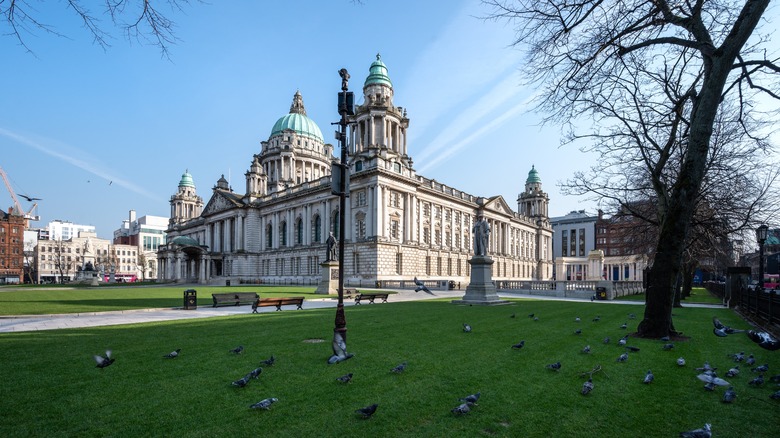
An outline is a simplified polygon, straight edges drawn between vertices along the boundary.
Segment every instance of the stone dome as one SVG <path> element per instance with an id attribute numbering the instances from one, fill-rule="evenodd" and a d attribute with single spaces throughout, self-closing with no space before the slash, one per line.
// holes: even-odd
<path id="1" fill-rule="evenodd" d="M 320 129 L 314 121 L 307 117 L 300 92 L 296 91 L 290 110 L 290 113 L 277 120 L 272 129 L 270 136 L 272 137 L 281 133 L 286 130 L 292 130 L 300 135 L 305 136 L 324 142 L 324 139 Z"/>

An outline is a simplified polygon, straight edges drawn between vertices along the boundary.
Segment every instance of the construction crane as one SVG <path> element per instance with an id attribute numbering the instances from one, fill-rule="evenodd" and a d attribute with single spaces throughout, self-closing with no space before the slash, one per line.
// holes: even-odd
<path id="1" fill-rule="evenodd" d="M 4 170 L 0 166 L 0 174 L 11 196 L 14 203 L 17 214 L 22 215 L 27 220 L 37 221 L 41 219 L 38 215 L 34 215 L 33 213 L 37 207 L 37 203 L 34 202 L 32 206 L 29 211 L 25 212 L 20 203 L 18 199 L 16 194 L 13 189 Z M 21 195 L 29 201 L 40 200 L 40 198 L 36 198 L 30 197 L 26 195 Z"/>

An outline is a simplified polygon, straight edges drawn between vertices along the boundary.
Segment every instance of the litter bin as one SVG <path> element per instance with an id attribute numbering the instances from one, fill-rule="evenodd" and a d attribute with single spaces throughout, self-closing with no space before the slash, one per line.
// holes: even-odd
<path id="1" fill-rule="evenodd" d="M 192 289 L 184 290 L 184 310 L 195 310 L 197 307 L 197 294 L 196 290 Z"/>
<path id="2" fill-rule="evenodd" d="M 455 282 L 452 280 L 450 280 L 448 284 L 449 291 L 450 290 L 454 290 L 455 288 Z"/>
<path id="3" fill-rule="evenodd" d="M 229 280 L 226 280 L 226 286 L 231 286 L 231 280 L 227 279 Z"/>
<path id="4" fill-rule="evenodd" d="M 607 298 L 607 291 L 606 287 L 597 287 L 596 290 L 596 295 L 597 299 L 602 300 L 606 300 Z"/>

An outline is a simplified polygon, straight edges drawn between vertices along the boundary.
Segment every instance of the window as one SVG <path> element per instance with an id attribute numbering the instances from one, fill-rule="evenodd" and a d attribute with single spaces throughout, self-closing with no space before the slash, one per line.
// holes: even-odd
<path id="1" fill-rule="evenodd" d="M 426 256 L 425 263 L 425 269 L 426 275 L 430 275 L 431 273 L 431 256 Z"/>
<path id="2" fill-rule="evenodd" d="M 568 230 L 562 230 L 561 235 L 561 239 L 562 245 L 561 250 L 562 248 L 562 255 L 563 257 L 567 257 L 568 253 L 567 249 L 568 237 Z"/>
<path id="3" fill-rule="evenodd" d="M 266 227 L 266 248 L 271 250 L 272 246 L 272 225 L 269 223 Z"/>
<path id="4" fill-rule="evenodd" d="M 366 235 L 366 228 L 364 215 L 360 214 L 356 216 L 355 226 L 356 238 L 359 240 L 365 239 Z"/>
<path id="5" fill-rule="evenodd" d="M 585 229 L 583 228 L 579 230 L 579 256 L 585 256 L 585 245 L 586 247 Z"/>
<path id="6" fill-rule="evenodd" d="M 321 218 L 318 214 L 314 219 L 314 242 L 317 243 L 322 243 L 321 232 L 322 228 L 321 223 Z"/>
<path id="7" fill-rule="evenodd" d="M 363 161 L 356 161 L 355 164 L 355 168 L 356 172 L 362 171 L 363 169 Z"/>
<path id="8" fill-rule="evenodd" d="M 423 243 L 428 244 L 430 244 L 430 229 L 426 227 L 426 228 L 423 229 Z"/>
<path id="9" fill-rule="evenodd" d="M 397 220 L 391 220 L 390 227 L 390 232 L 391 238 L 395 239 L 399 239 L 399 221 Z"/>
<path id="10" fill-rule="evenodd" d="M 395 163 L 394 164 L 394 169 L 397 173 L 401 173 L 401 164 L 397 162 Z"/>
<path id="11" fill-rule="evenodd" d="M 366 198 L 366 192 L 363 190 L 356 192 L 356 206 L 359 207 L 365 206 L 367 205 Z"/>
<path id="12" fill-rule="evenodd" d="M 338 239 L 339 238 L 339 234 L 340 216 L 339 212 L 335 212 L 333 215 L 332 227 L 334 235 L 334 237 Z"/>
<path id="13" fill-rule="evenodd" d="M 303 240 L 303 223 L 301 218 L 297 219 L 295 227 L 296 227 L 296 242 L 294 242 L 298 245 L 302 245 L 304 243 Z"/>
<path id="14" fill-rule="evenodd" d="M 575 230 L 569 230 L 571 231 L 570 236 L 570 249 L 569 254 L 573 257 L 577 255 L 576 248 L 576 241 L 577 231 Z"/>
<path id="15" fill-rule="evenodd" d="M 396 274 L 402 274 L 403 262 L 403 254 L 399 252 L 399 253 L 396 254 Z"/>
<path id="16" fill-rule="evenodd" d="M 359 253 L 355 252 L 353 254 L 353 259 L 354 273 L 357 274 L 360 272 L 360 264 Z"/>

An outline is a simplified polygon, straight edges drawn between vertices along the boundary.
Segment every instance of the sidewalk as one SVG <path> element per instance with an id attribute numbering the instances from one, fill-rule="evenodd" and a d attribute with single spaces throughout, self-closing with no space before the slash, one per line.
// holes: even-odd
<path id="1" fill-rule="evenodd" d="M 33 331 L 91 327 L 203 318 L 222 317 L 252 313 L 251 306 L 208 307 L 199 307 L 193 310 L 184 310 L 180 308 L 154 309 L 144 309 L 73 314 L 0 316 L 0 333 Z M 441 291 L 434 291 L 432 295 L 427 293 L 408 290 L 396 290 L 396 294 L 391 295 L 388 302 L 398 302 L 434 299 L 460 299 L 464 296 L 465 290 Z M 546 300 L 592 302 L 586 299 L 547 297 L 508 292 L 499 292 L 500 298 L 524 298 L 538 300 Z M 325 298 L 305 299 L 303 309 L 328 308 L 336 308 L 337 298 L 329 296 Z M 644 306 L 644 302 L 616 300 L 612 301 L 592 301 L 594 305 L 606 304 Z M 724 308 L 719 305 L 697 304 L 685 304 L 686 307 Z M 259 313 L 276 312 L 274 307 L 257 308 Z M 354 300 L 344 299 L 345 306 L 355 306 Z M 290 309 L 283 312 L 291 312 L 296 311 Z"/>

